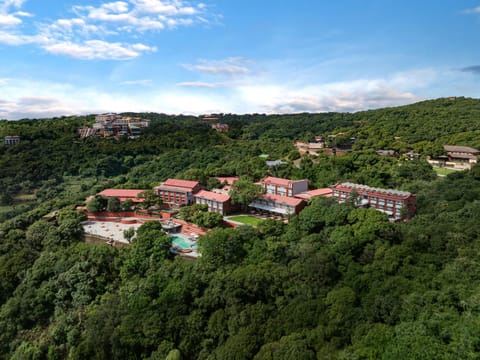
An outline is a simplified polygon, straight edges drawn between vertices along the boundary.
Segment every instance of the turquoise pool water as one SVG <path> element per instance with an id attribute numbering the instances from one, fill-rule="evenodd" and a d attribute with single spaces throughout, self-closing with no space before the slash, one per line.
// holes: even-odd
<path id="1" fill-rule="evenodd" d="M 172 239 L 172 243 L 176 245 L 180 249 L 188 249 L 192 248 L 195 244 L 187 240 L 182 237 L 177 236 L 173 236 Z"/>

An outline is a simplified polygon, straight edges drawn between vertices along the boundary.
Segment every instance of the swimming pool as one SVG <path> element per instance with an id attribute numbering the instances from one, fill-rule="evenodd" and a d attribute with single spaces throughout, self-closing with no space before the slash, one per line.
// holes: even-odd
<path id="1" fill-rule="evenodd" d="M 172 243 L 177 246 L 178 246 L 178 248 L 183 250 L 185 249 L 189 249 L 193 247 L 194 243 L 185 239 L 185 238 L 177 236 L 172 236 Z"/>

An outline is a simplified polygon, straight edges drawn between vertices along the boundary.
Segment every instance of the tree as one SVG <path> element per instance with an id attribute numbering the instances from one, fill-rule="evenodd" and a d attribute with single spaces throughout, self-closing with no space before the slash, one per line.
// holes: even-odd
<path id="1" fill-rule="evenodd" d="M 249 204 L 257 198 L 261 197 L 264 193 L 264 189 L 259 185 L 254 184 L 249 180 L 245 178 L 240 178 L 239 180 L 233 183 L 231 189 L 230 193 L 232 204 L 240 204 L 245 210 Z"/>
<path id="2" fill-rule="evenodd" d="M 127 199 L 121 203 L 121 210 L 124 211 L 131 211 L 134 204 L 134 203 L 131 199 Z"/>
<path id="3" fill-rule="evenodd" d="M 99 212 L 103 210 L 107 205 L 107 199 L 103 197 L 99 196 L 96 196 L 88 202 L 86 206 L 88 211 L 91 212 Z"/>
<path id="4" fill-rule="evenodd" d="M 236 229 L 222 229 L 218 228 L 213 230 L 200 239 L 199 245 L 200 244 L 202 255 L 202 259 L 211 264 L 217 266 L 221 266 L 227 264 L 240 262 L 246 254 L 246 252 L 243 246 L 244 241 Z"/>
<path id="5" fill-rule="evenodd" d="M 162 198 L 156 194 L 154 190 L 146 190 L 137 195 L 137 198 L 145 200 L 141 203 L 141 205 L 143 209 L 147 209 L 153 206 L 160 205 L 162 204 Z"/>
<path id="6" fill-rule="evenodd" d="M 107 211 L 110 212 L 117 212 L 121 210 L 121 205 L 120 200 L 116 197 L 110 197 L 108 198 L 107 207 Z"/>
<path id="7" fill-rule="evenodd" d="M 134 227 L 130 227 L 130 228 L 124 230 L 123 232 L 124 238 L 128 241 L 126 242 L 130 243 L 135 234 L 135 231 Z"/>

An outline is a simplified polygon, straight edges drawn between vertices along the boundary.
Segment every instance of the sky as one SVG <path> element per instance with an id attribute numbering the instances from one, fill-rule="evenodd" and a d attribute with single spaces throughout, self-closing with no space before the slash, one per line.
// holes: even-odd
<path id="1" fill-rule="evenodd" d="M 348 112 L 407 104 L 427 99 L 453 96 L 480 97 L 480 0 L 195 0 L 122 0 L 118 1 L 86 0 L 0 0 L 0 119 L 38 118 L 110 112 L 155 112 L 171 114 L 248 113 L 286 113 L 335 111 Z"/>

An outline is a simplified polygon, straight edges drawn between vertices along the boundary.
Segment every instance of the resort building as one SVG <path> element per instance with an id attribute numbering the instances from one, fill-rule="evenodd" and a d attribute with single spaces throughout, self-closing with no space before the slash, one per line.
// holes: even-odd
<path id="1" fill-rule="evenodd" d="M 201 186 L 199 182 L 195 181 L 191 181 L 175 179 L 168 179 L 163 183 L 159 186 L 154 188 L 155 193 L 162 198 L 163 203 L 173 206 L 180 206 L 189 205 L 193 204 L 194 200 L 194 194 L 201 190 Z"/>
<path id="2" fill-rule="evenodd" d="M 11 145 L 15 145 L 19 143 L 20 143 L 20 136 L 5 136 L 4 139 L 4 144 L 9 146 Z"/>
<path id="3" fill-rule="evenodd" d="M 272 177 L 268 176 L 256 184 L 261 185 L 264 189 L 267 194 L 277 195 L 281 196 L 292 197 L 298 194 L 303 192 L 308 191 L 308 179 L 298 180 L 292 180 L 280 178 Z"/>
<path id="4" fill-rule="evenodd" d="M 204 190 L 200 190 L 199 192 L 194 195 L 195 204 L 204 204 L 208 205 L 208 212 L 218 213 L 224 215 L 228 213 L 231 209 L 230 196 L 209 191 Z"/>
<path id="5" fill-rule="evenodd" d="M 101 196 L 109 198 L 115 197 L 119 199 L 121 202 L 127 201 L 125 200 L 130 200 L 134 203 L 140 203 L 144 201 L 144 199 L 140 197 L 140 194 L 146 190 L 140 189 L 106 189 L 96 195 Z"/>
<path id="6" fill-rule="evenodd" d="M 357 198 L 355 200 L 357 205 L 364 207 L 371 207 L 389 215 L 389 219 L 396 221 L 406 217 L 406 218 L 410 218 L 415 215 L 416 207 L 416 195 L 409 192 L 389 189 L 384 189 L 371 187 L 364 185 L 356 184 L 347 182 L 347 183 L 336 184 L 332 189 L 333 191 L 333 197 L 339 202 L 344 202 L 356 195 Z"/>
<path id="7" fill-rule="evenodd" d="M 301 199 L 290 197 L 283 196 L 272 194 L 267 193 L 260 198 L 255 200 L 248 206 L 258 211 L 270 213 L 279 215 L 283 216 L 296 215 L 305 207 L 305 202 Z"/>

